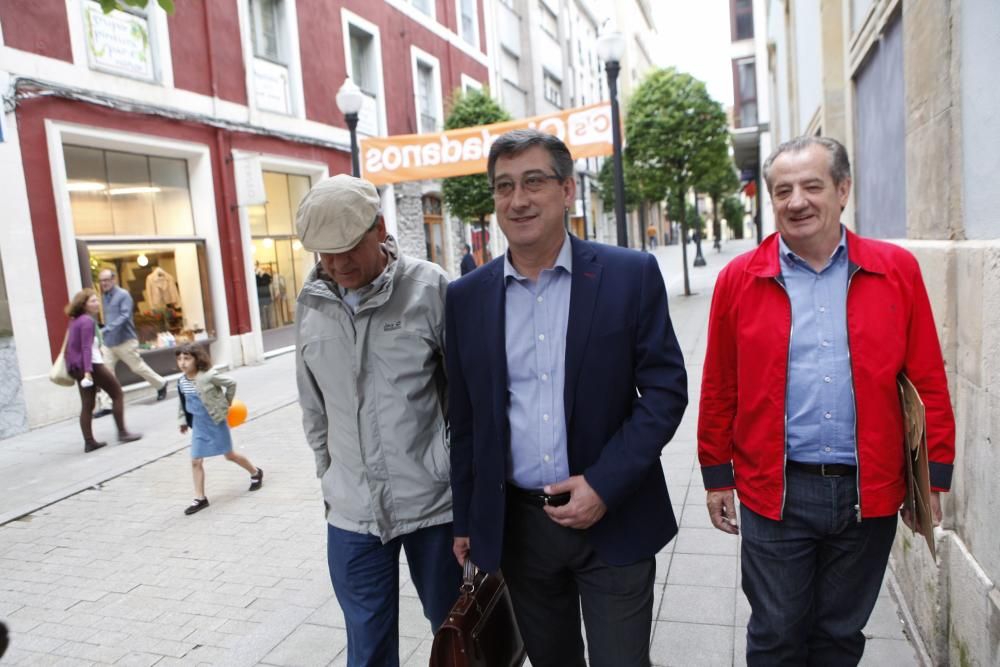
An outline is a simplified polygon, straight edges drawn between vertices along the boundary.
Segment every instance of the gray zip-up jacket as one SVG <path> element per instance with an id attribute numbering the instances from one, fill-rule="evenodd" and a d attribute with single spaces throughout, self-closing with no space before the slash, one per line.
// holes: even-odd
<path id="1" fill-rule="evenodd" d="M 296 315 L 297 379 L 306 440 L 314 452 L 330 525 L 343 529 L 379 536 L 384 543 L 418 529 L 451 522 L 450 462 L 445 421 L 444 314 L 447 275 L 435 264 L 399 255 L 391 236 L 383 246 L 391 258 L 384 272 L 362 295 L 354 316 L 318 264 L 309 275 L 298 297 Z"/>

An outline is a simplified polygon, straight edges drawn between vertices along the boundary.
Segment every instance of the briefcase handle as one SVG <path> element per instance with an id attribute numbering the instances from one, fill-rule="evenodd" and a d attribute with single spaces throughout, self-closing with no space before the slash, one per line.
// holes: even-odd
<path id="1" fill-rule="evenodd" d="M 476 587 L 475 582 L 475 576 L 478 570 L 469 557 L 466 557 L 463 569 L 463 581 L 460 587 L 460 592 L 463 593 L 470 594 L 474 592 Z"/>

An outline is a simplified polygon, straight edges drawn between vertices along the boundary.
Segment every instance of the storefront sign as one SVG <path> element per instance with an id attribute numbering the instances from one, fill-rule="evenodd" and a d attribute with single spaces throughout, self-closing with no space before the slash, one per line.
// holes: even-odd
<path id="1" fill-rule="evenodd" d="M 85 19 L 90 67 L 113 73 L 153 81 L 155 76 L 149 39 L 148 20 L 144 17 L 118 10 L 105 14 L 98 3 L 88 2 L 85 11 Z"/>
<path id="2" fill-rule="evenodd" d="M 613 153 L 610 104 L 606 102 L 545 115 L 513 121 L 430 134 L 369 138 L 362 138 L 360 144 L 363 177 L 377 185 L 416 180 L 444 178 L 485 172 L 489 150 L 495 138 L 513 129 L 532 128 L 553 134 L 566 142 L 574 159 L 609 155 Z"/>
<path id="3" fill-rule="evenodd" d="M 254 88 L 256 105 L 258 109 L 285 114 L 290 112 L 288 101 L 289 97 L 288 72 L 286 67 L 258 58 L 254 59 Z"/>
<path id="4" fill-rule="evenodd" d="M 267 202 L 267 198 L 259 156 L 255 155 L 234 156 L 233 164 L 237 195 L 237 206 L 245 206 L 262 205 Z"/>

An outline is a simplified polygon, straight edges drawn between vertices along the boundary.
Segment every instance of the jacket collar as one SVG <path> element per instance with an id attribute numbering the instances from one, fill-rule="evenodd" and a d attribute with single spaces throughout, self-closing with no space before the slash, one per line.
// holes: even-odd
<path id="1" fill-rule="evenodd" d="M 378 306 L 385 302 L 391 294 L 394 276 L 398 269 L 400 256 L 395 239 L 390 234 L 382 245 L 388 256 L 388 262 L 384 270 L 370 285 L 360 288 L 361 293 L 361 301 L 358 308 L 359 311 L 367 306 Z M 321 263 L 317 263 L 309 273 L 297 300 L 307 305 L 311 297 L 316 297 L 325 301 L 342 302 L 341 288 L 323 271 Z"/>
<path id="2" fill-rule="evenodd" d="M 779 235 L 777 231 L 770 235 L 753 251 L 747 264 L 745 270 L 752 275 L 763 278 L 776 278 L 781 272 L 779 253 Z M 846 236 L 848 259 L 850 264 L 870 273 L 882 274 L 886 273 L 884 263 L 871 242 L 847 229 Z"/>

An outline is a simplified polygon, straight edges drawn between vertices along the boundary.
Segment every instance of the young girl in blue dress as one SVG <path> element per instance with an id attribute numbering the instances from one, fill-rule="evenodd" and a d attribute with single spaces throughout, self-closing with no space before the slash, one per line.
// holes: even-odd
<path id="1" fill-rule="evenodd" d="M 185 515 L 191 515 L 207 507 L 209 502 L 205 494 L 204 485 L 205 476 L 203 462 L 205 457 L 222 455 L 228 460 L 236 463 L 250 473 L 250 491 L 256 491 L 262 487 L 263 471 L 251 463 L 249 459 L 233 450 L 229 426 L 227 421 L 228 411 L 236 392 L 236 383 L 229 377 L 219 374 L 213 369 L 208 352 L 201 346 L 186 344 L 178 347 L 175 353 L 177 364 L 183 375 L 178 381 L 178 391 L 180 396 L 178 417 L 181 434 L 192 429 L 191 457 L 195 494 L 193 502 L 185 509 Z"/>

